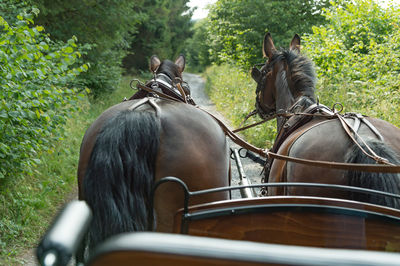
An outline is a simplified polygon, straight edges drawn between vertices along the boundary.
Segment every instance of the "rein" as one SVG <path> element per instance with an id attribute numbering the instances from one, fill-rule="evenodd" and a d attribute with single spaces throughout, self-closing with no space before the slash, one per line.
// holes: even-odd
<path id="1" fill-rule="evenodd" d="M 262 121 L 232 131 L 224 122 L 206 110 L 200 107 L 193 102 L 193 104 L 171 96 L 142 84 L 138 82 L 136 87 L 164 99 L 166 99 L 177 102 L 187 103 L 192 105 L 213 117 L 227 136 L 234 142 L 240 146 L 260 156 L 265 158 L 282 160 L 297 163 L 318 167 L 334 169 L 368 172 L 395 173 L 400 173 L 400 166 L 390 164 L 378 165 L 366 164 L 344 163 L 303 159 L 289 156 L 280 155 L 265 149 L 259 148 L 249 143 L 235 133 L 271 120 L 279 116 L 289 118 L 293 116 L 306 116 L 319 117 L 345 119 L 338 113 L 327 114 L 319 113 L 313 113 L 301 112 L 297 113 L 283 112 L 277 112 Z M 379 163 L 385 163 L 385 159 L 377 156 Z M 183 100 L 187 97 L 183 91 L 183 89 L 178 89 L 182 92 Z"/>
<path id="2" fill-rule="evenodd" d="M 289 118 L 295 116 L 300 116 L 323 117 L 329 119 L 337 118 L 341 122 L 344 129 L 355 144 L 369 157 L 375 160 L 380 165 L 346 163 L 323 161 L 303 159 L 290 156 L 281 155 L 270 151 L 266 149 L 265 150 L 257 148 L 252 149 L 252 145 L 248 147 L 243 147 L 265 158 L 282 160 L 302 164 L 318 167 L 334 169 L 345 170 L 368 172 L 395 173 L 400 173 L 400 166 L 389 163 L 388 160 L 377 155 L 370 147 L 366 145 L 369 152 L 365 151 L 352 135 L 351 131 L 353 131 L 357 138 L 362 140 L 365 146 L 365 143 L 359 135 L 348 124 L 339 112 L 317 113 L 298 112 L 294 113 L 288 112 L 276 112 L 267 118 L 259 122 L 233 130 L 232 133 L 236 135 L 235 133 L 255 126 L 271 120 L 277 117 L 282 117 Z M 250 117 L 253 112 L 252 112 L 247 116 Z M 238 143 L 236 144 L 240 145 L 242 144 Z"/>

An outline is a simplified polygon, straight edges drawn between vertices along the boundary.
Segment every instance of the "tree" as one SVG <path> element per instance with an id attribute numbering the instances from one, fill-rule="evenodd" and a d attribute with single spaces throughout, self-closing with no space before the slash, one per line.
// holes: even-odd
<path id="1" fill-rule="evenodd" d="M 286 46 L 295 33 L 302 34 L 310 32 L 313 25 L 318 25 L 323 23 L 324 19 L 321 15 L 322 8 L 329 6 L 329 0 L 296 0 L 286 1 L 276 0 L 272 1 L 256 0 L 247 1 L 237 0 L 219 0 L 211 8 L 209 15 L 210 24 L 208 28 L 209 42 L 211 45 L 211 57 L 213 62 L 234 62 L 248 69 L 251 65 L 260 61 L 262 40 L 265 33 L 270 32 L 274 38 L 277 46 Z"/>
<path id="2" fill-rule="evenodd" d="M 138 26 L 136 31 L 130 31 L 133 39 L 129 49 L 129 54 L 124 58 L 123 63 L 125 69 L 129 72 L 148 69 L 148 60 L 153 54 L 157 54 L 160 58 L 175 58 L 178 54 L 182 52 L 185 40 L 190 36 L 191 21 L 190 20 L 192 13 L 187 5 L 188 0 L 142 0 L 135 6 L 134 10 L 139 20 Z"/>
<path id="3" fill-rule="evenodd" d="M 210 57 L 210 46 L 207 41 L 208 32 L 207 34 L 208 21 L 207 19 L 203 19 L 196 22 L 193 27 L 193 34 L 192 38 L 187 39 L 185 43 L 184 53 L 187 59 L 188 65 L 192 70 L 196 70 L 201 71 L 207 66 L 211 64 Z"/>
<path id="4" fill-rule="evenodd" d="M 126 0 L 107 0 L 103 1 L 95 0 L 29 0 L 32 5 L 36 5 L 41 11 L 37 20 L 37 24 L 44 26 L 54 39 L 64 41 L 72 36 L 76 36 L 80 44 L 87 44 L 91 49 L 84 57 L 90 64 L 90 68 L 88 72 L 79 79 L 81 83 L 92 90 L 97 95 L 102 92 L 111 91 L 117 87 L 122 72 L 121 65 L 121 61 L 125 54 L 131 39 L 128 31 L 135 31 L 137 23 L 139 19 L 138 14 L 134 13 L 134 8 L 138 5 L 136 1 Z"/>

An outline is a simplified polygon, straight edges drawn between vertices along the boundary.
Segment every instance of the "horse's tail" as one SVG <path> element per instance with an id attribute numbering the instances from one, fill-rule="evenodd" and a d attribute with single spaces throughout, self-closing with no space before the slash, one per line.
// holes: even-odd
<path id="1" fill-rule="evenodd" d="M 395 194 L 400 195 L 400 174 L 396 173 L 378 173 L 355 171 L 349 171 L 349 185 L 376 190 L 382 191 Z M 373 139 L 366 139 L 367 144 L 377 155 L 387 159 L 393 164 L 400 165 L 400 157 L 393 149 L 381 141 Z M 372 203 L 400 209 L 400 201 L 399 199 L 386 196 L 376 195 L 371 195 L 360 193 L 352 193 L 352 199 L 354 200 Z M 352 163 L 375 164 L 374 160 L 364 154 L 358 146 L 354 144 L 346 156 L 346 163 Z M 365 149 L 364 145 L 361 146 Z"/>
<path id="2" fill-rule="evenodd" d="M 92 152 L 84 179 L 84 197 L 93 211 L 93 220 L 88 233 L 88 245 L 90 249 L 98 244 L 108 237 L 122 232 L 147 230 L 149 217 L 153 215 L 153 210 L 150 210 L 150 196 L 154 180 L 155 164 L 160 138 L 160 121 L 152 112 L 144 112 L 122 111 L 105 124 L 98 136 Z"/>

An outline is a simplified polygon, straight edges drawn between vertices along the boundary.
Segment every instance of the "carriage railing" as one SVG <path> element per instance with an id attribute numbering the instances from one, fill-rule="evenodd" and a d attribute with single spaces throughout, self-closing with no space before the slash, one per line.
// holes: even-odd
<path id="1" fill-rule="evenodd" d="M 222 192 L 230 191 L 239 190 L 247 188 L 282 187 L 311 187 L 331 189 L 342 190 L 342 191 L 362 193 L 364 194 L 375 195 L 400 199 L 400 195 L 381 191 L 358 187 L 331 184 L 317 183 L 291 182 L 276 182 L 257 184 L 244 185 L 224 187 L 214 188 L 196 191 L 190 191 L 185 183 L 181 179 L 174 177 L 164 177 L 157 182 L 154 187 L 152 194 L 153 199 L 155 192 L 159 186 L 165 183 L 170 182 L 179 184 L 183 188 L 184 194 L 184 202 L 183 206 L 184 212 L 188 212 L 189 201 L 191 197 L 199 196 L 206 194 Z"/>
<path id="2" fill-rule="evenodd" d="M 253 189 L 256 188 L 281 187 L 311 187 L 327 189 L 332 189 L 351 192 L 388 197 L 396 199 L 400 199 L 400 195 L 386 192 L 363 188 L 350 186 L 318 183 L 297 183 L 293 182 L 283 183 L 269 183 L 245 185 L 225 187 L 214 188 L 196 191 L 190 191 L 186 184 L 181 179 L 174 177 L 164 177 L 155 184 L 151 197 L 152 201 L 150 206 L 153 207 L 154 201 L 154 196 L 157 188 L 166 183 L 177 183 L 183 190 L 184 199 L 183 204 L 183 209 L 181 227 L 181 233 L 187 233 L 188 229 L 188 222 L 192 220 L 209 218 L 219 216 L 238 214 L 243 214 L 251 212 L 261 212 L 265 208 L 282 208 L 281 205 L 273 206 L 268 204 L 257 206 L 244 206 L 220 209 L 218 210 L 209 210 L 198 212 L 195 214 L 189 212 L 189 202 L 191 198 L 207 194 L 224 192 L 249 188 Z M 352 213 L 355 215 L 368 216 L 372 216 L 376 218 L 386 218 L 393 219 L 400 223 L 400 217 L 362 210 L 356 210 L 344 207 L 328 206 L 323 206 L 325 211 L 328 211 L 334 213 Z M 298 210 L 302 208 L 313 209 L 317 210 L 316 205 L 298 204 L 286 204 L 285 207 Z M 150 226 L 149 231 L 153 230 L 154 221 L 150 217 L 149 226 Z"/>
<path id="3" fill-rule="evenodd" d="M 318 211 L 320 206 L 309 204 L 282 204 L 247 205 L 225 208 L 198 211 L 194 214 L 190 213 L 189 206 L 190 198 L 210 193 L 216 193 L 248 188 L 301 186 L 334 189 L 377 195 L 395 198 L 400 198 L 399 195 L 369 189 L 337 185 L 309 183 L 276 183 L 256 184 L 244 186 L 237 186 L 216 188 L 197 191 L 190 191 L 185 183 L 177 177 L 165 177 L 155 184 L 152 194 L 152 200 L 156 190 L 160 185 L 172 182 L 178 184 L 183 188 L 184 198 L 183 211 L 181 227 L 181 233 L 188 233 L 188 222 L 191 220 L 201 219 L 220 216 L 245 214 L 251 212 L 262 212 L 263 208 L 276 209 L 280 209 L 285 208 L 298 211 L 314 209 Z M 37 254 L 38 260 L 41 265 L 66 265 L 80 244 L 91 219 L 91 211 L 84 201 L 74 201 L 67 205 L 65 209 L 57 217 L 41 242 L 37 249 Z M 352 215 L 358 215 L 364 217 L 368 216 L 400 224 L 400 218 L 389 214 L 385 214 L 371 211 L 350 209 L 352 208 L 329 206 L 324 206 L 323 211 L 327 211 L 335 213 L 342 213 L 346 212 Z"/>

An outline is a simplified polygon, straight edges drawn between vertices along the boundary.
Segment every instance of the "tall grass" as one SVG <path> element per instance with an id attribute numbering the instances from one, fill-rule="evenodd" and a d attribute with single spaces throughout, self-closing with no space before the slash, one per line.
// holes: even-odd
<path id="1" fill-rule="evenodd" d="M 228 65 L 222 65 L 220 66 L 212 66 L 207 69 L 205 73 L 207 78 L 206 91 L 211 99 L 216 105 L 218 111 L 220 112 L 231 122 L 233 127 L 238 127 L 248 113 L 254 109 L 256 84 L 250 77 L 250 73 L 245 73 L 237 67 Z M 247 130 L 241 133 L 249 142 L 260 147 L 271 147 L 276 133 L 276 121 L 271 121 L 264 124 Z M 252 117 L 246 124 L 262 120 L 257 117 Z"/>
<path id="2" fill-rule="evenodd" d="M 129 97 L 134 93 L 129 87 L 130 78 L 126 77 L 117 90 L 113 94 L 98 98 L 90 104 L 88 99 L 80 100 L 81 112 L 70 116 L 66 127 L 64 139 L 55 144 L 52 151 L 44 151 L 36 157 L 43 162 L 33 170 L 35 174 L 0 183 L 0 265 L 13 265 L 22 263 L 18 258 L 29 249 L 35 247 L 53 218 L 55 213 L 64 203 L 77 197 L 77 169 L 80 144 L 86 128 L 95 120 L 97 116 L 110 106 L 122 101 L 125 97 Z"/>
<path id="3" fill-rule="evenodd" d="M 343 105 L 343 112 L 356 112 L 368 116 L 380 118 L 389 122 L 400 127 L 400 118 L 399 91 L 389 92 L 384 89 L 374 87 L 373 83 L 369 84 L 362 84 L 359 82 L 350 81 L 345 84 L 341 83 L 336 84 L 322 77 L 321 77 L 316 86 L 316 95 L 319 97 L 320 103 L 332 108 L 335 103 L 339 103 Z M 227 65 L 209 67 L 205 73 L 207 79 L 206 90 L 212 100 L 216 105 L 218 110 L 236 127 L 238 126 L 248 112 L 254 108 L 256 83 L 251 78 L 249 73 L 244 73 L 235 67 Z M 246 130 L 243 134 L 249 142 L 260 147 L 271 148 L 276 134 L 276 123 L 275 120 L 253 129 Z M 394 75 L 391 81 L 398 82 L 398 76 Z"/>

